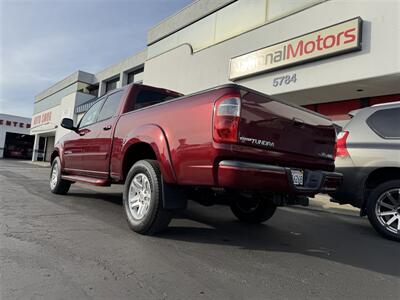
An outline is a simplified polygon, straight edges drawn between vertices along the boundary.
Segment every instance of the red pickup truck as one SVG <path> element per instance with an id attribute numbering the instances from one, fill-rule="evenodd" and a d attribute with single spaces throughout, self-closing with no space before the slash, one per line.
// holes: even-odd
<path id="1" fill-rule="evenodd" d="M 174 210 L 186 208 L 187 198 L 204 204 L 228 203 L 236 217 L 244 222 L 255 223 L 269 219 L 280 205 L 300 204 L 307 205 L 309 197 L 321 192 L 333 192 L 341 182 L 341 175 L 334 172 L 335 140 L 335 130 L 330 120 L 314 112 L 276 99 L 239 85 L 229 84 L 186 96 L 169 90 L 142 85 L 131 84 L 111 92 L 97 100 L 86 113 L 75 128 L 72 119 L 63 119 L 61 126 L 72 131 L 58 141 L 51 157 L 50 189 L 55 194 L 66 194 L 73 182 L 80 182 L 102 186 L 113 184 L 123 184 L 123 204 L 128 223 L 134 231 L 145 234 L 155 233 L 167 227 Z"/>

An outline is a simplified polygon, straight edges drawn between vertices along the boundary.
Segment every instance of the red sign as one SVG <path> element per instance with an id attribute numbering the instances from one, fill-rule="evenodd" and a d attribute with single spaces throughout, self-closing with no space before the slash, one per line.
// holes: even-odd
<path id="1" fill-rule="evenodd" d="M 230 62 L 230 79 L 233 80 L 263 72 L 267 72 L 307 62 L 325 58 L 354 51 L 361 50 L 361 37 L 362 19 L 358 17 L 329 27 L 328 27 L 285 41 L 245 54 L 232 58 Z"/>
<path id="2" fill-rule="evenodd" d="M 46 112 L 33 118 L 33 126 L 35 126 L 41 124 L 50 122 L 52 117 L 52 112 L 50 111 L 48 112 Z"/>

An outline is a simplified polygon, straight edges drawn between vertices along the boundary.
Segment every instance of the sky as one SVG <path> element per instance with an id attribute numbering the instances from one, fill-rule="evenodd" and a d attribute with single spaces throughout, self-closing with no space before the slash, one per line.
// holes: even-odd
<path id="1" fill-rule="evenodd" d="M 0 113 L 11 114 L 28 117 L 32 117 L 34 96 L 60 80 L 78 70 L 95 73 L 146 48 L 147 31 L 163 19 L 171 15 L 192 2 L 192 0 L 0 0 Z"/>

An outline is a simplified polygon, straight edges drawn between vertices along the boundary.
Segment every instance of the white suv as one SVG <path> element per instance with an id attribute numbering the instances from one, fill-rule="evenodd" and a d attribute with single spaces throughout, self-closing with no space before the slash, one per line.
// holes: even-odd
<path id="1" fill-rule="evenodd" d="M 332 201 L 344 204 L 350 204 L 361 209 L 360 216 L 368 216 L 370 222 L 379 233 L 390 239 L 400 241 L 400 102 L 377 105 L 351 112 L 352 119 L 337 136 L 337 144 L 336 171 L 343 174 L 343 184 L 332 196 Z"/>

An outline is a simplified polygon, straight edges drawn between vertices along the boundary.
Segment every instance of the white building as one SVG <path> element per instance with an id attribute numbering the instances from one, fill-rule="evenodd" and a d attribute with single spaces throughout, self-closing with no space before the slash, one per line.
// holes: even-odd
<path id="1" fill-rule="evenodd" d="M 133 82 L 142 82 L 143 74 L 143 68 L 146 52 L 141 52 L 98 73 L 93 74 L 81 71 L 77 71 L 39 94 L 35 97 L 34 112 L 32 119 L 32 123 L 31 134 L 35 136 L 34 153 L 31 160 L 38 160 L 37 153 L 46 152 L 45 161 L 49 160 L 56 141 L 68 131 L 59 126 L 63 117 L 71 118 L 77 123 L 85 111 L 89 108 L 91 103 L 97 96 L 102 95 L 111 90 Z M 45 143 L 40 144 L 40 138 L 45 139 Z"/>
<path id="2" fill-rule="evenodd" d="M 47 144 L 49 148 L 65 132 L 57 126 L 63 116 L 78 118 L 78 112 L 84 111 L 91 103 L 81 106 L 95 94 L 101 95 L 114 88 L 134 81 L 178 91 L 186 94 L 230 82 L 234 82 L 279 97 L 329 116 L 339 124 L 345 124 L 347 113 L 351 110 L 379 103 L 400 100 L 400 0 L 350 0 L 198 0 L 151 28 L 148 33 L 147 49 L 96 74 L 77 72 L 38 95 L 35 100 L 35 114 L 33 118 L 32 133 L 38 136 L 52 136 Z"/>
<path id="3" fill-rule="evenodd" d="M 11 115 L 5 114 L 0 114 L 0 158 L 6 157 L 7 158 L 29 158 L 32 156 L 34 136 L 30 136 L 31 119 L 18 116 Z"/>

